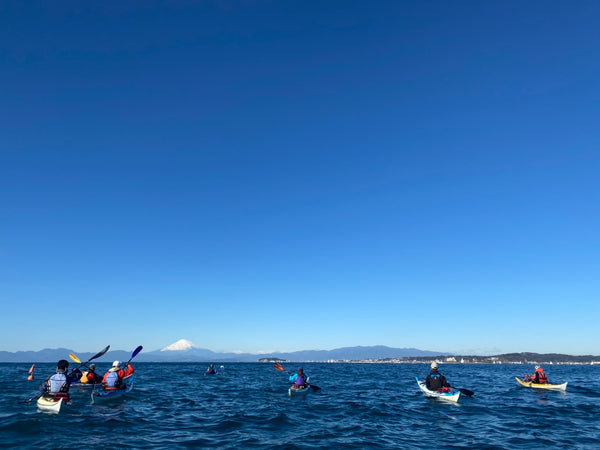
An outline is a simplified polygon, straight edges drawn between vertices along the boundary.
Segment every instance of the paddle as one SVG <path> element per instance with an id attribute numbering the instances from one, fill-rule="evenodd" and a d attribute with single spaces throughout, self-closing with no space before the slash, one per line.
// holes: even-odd
<path id="1" fill-rule="evenodd" d="M 71 373 L 75 370 L 81 367 L 86 365 L 93 360 L 98 358 L 105 354 L 109 350 L 110 344 L 83 364 L 81 361 L 74 354 L 70 353 L 69 357 L 78 363 L 81 363 L 79 367 L 72 370 Z M 43 382 L 39 393 L 33 397 L 23 402 L 28 403 L 38 398 L 45 392 L 46 388 L 45 382 Z M 47 381 L 50 377 L 45 380 Z"/>
<path id="2" fill-rule="evenodd" d="M 459 388 L 452 386 L 450 386 L 450 387 L 459 391 L 464 395 L 468 396 L 470 397 L 474 395 L 474 392 L 468 389 L 463 388 Z"/>
<path id="3" fill-rule="evenodd" d="M 282 365 L 278 363 L 274 363 L 273 366 L 276 370 L 281 371 L 288 373 L 291 377 L 292 373 L 286 370 Z M 322 389 L 318 386 L 309 383 L 309 385 L 312 389 L 316 391 L 320 390 Z"/>
<path id="4" fill-rule="evenodd" d="M 126 365 L 130 365 L 129 364 L 133 358 L 139 354 L 142 351 L 143 347 L 141 345 L 137 347 L 133 352 L 130 359 L 127 361 Z"/>

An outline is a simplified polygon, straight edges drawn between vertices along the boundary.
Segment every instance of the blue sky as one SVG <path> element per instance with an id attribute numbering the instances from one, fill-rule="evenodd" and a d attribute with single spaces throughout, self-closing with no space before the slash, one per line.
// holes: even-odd
<path id="1" fill-rule="evenodd" d="M 3 2 L 0 8 L 0 291 L 4 311 L 0 350 L 11 351 L 61 347 L 94 352 L 109 344 L 116 349 L 160 349 L 182 338 L 215 351 L 287 351 L 378 344 L 446 352 L 489 354 L 519 351 L 600 354 L 600 344 L 593 338 L 600 306 L 600 128 L 600 39 L 598 2 L 481 2 L 227 1 L 195 2 Z"/>

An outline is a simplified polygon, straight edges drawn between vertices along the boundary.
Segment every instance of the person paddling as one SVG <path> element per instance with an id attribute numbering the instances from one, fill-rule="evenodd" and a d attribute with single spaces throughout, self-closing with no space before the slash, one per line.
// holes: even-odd
<path id="1" fill-rule="evenodd" d="M 299 368 L 297 372 L 289 377 L 289 381 L 293 382 L 292 389 L 305 389 L 308 385 L 307 380 L 308 382 L 308 377 L 306 377 L 305 372 L 304 374 L 303 368 Z"/>
<path id="2" fill-rule="evenodd" d="M 208 375 L 217 374 L 217 372 L 214 366 L 214 364 L 210 364 L 210 365 L 206 371 L 205 373 Z"/>
<path id="3" fill-rule="evenodd" d="M 100 383 L 102 382 L 102 378 L 95 372 L 96 368 L 95 364 L 90 364 L 88 371 L 84 372 L 82 377 L 80 381 L 85 384 L 95 384 Z"/>
<path id="4" fill-rule="evenodd" d="M 64 398 L 66 402 L 69 398 L 69 394 L 68 394 L 71 383 L 75 382 L 79 379 L 80 371 L 73 371 L 69 374 L 67 373 L 69 366 L 69 362 L 66 360 L 59 360 L 57 364 L 56 373 L 47 378 L 41 386 L 41 390 L 44 396 L 51 396 L 55 398 Z"/>
<path id="5" fill-rule="evenodd" d="M 111 368 L 109 370 L 104 376 L 102 382 L 103 387 L 107 390 L 123 389 L 127 387 L 123 385 L 122 379 L 126 377 L 131 375 L 134 373 L 134 369 L 132 365 L 127 363 L 127 369 L 122 369 L 121 366 L 122 365 L 121 361 L 114 361 Z"/>
<path id="6" fill-rule="evenodd" d="M 530 382 L 538 384 L 548 384 L 548 380 L 546 375 L 542 367 L 538 365 L 535 366 L 535 371 L 534 375 L 527 375 L 525 376 L 525 380 L 526 382 Z"/>
<path id="7" fill-rule="evenodd" d="M 431 363 L 431 371 L 428 375 L 425 380 L 427 389 L 431 391 L 450 391 L 450 385 L 447 381 L 444 375 L 438 372 L 438 365 L 435 361 Z"/>

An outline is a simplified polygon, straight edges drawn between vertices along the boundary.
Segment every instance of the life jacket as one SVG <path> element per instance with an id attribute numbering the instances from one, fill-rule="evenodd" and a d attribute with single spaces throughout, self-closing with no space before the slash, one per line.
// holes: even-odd
<path id="1" fill-rule="evenodd" d="M 104 387 L 108 389 L 120 389 L 121 387 L 122 381 L 117 372 L 118 371 L 114 371 L 106 374 L 104 378 L 103 383 Z"/>
<path id="2" fill-rule="evenodd" d="M 67 392 L 68 390 L 67 378 L 66 374 L 62 373 L 56 373 L 49 378 L 48 382 L 47 391 L 53 394 L 60 392 Z"/>
<path id="3" fill-rule="evenodd" d="M 542 368 L 540 368 L 536 370 L 537 379 L 537 383 L 542 384 L 547 384 L 548 382 L 547 376 L 546 375 Z"/>
<path id="4" fill-rule="evenodd" d="M 297 386 L 301 386 L 305 385 L 306 381 L 304 376 L 298 375 L 296 378 L 295 383 L 293 383 Z"/>

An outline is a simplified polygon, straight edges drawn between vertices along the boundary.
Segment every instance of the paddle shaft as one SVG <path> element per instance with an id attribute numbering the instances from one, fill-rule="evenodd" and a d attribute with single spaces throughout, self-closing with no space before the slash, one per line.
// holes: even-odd
<path id="1" fill-rule="evenodd" d="M 474 392 L 468 389 L 463 388 L 459 388 L 452 386 L 451 386 L 452 388 L 457 390 L 461 392 L 463 394 L 467 396 L 473 396 L 474 394 Z"/>

